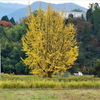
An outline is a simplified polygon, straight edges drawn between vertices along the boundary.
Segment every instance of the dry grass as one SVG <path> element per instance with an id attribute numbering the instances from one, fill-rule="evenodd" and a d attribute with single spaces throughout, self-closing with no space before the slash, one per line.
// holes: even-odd
<path id="1" fill-rule="evenodd" d="M 0 92 L 0 100 L 100 100 L 100 89 L 80 89 L 64 90 L 38 90 L 28 89 L 24 89 L 18 90 L 20 89 L 13 90 L 1 89 Z"/>

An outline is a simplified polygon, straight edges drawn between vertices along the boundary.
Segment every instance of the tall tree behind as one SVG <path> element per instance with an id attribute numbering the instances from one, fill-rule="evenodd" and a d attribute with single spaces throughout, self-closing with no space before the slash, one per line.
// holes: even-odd
<path id="1" fill-rule="evenodd" d="M 94 4 L 94 8 L 95 8 L 94 13 L 93 13 L 93 19 L 94 19 L 94 33 L 95 33 L 95 35 L 99 36 L 99 38 L 100 38 L 99 34 L 100 35 L 100 7 L 99 7 L 98 3 L 96 3 Z M 100 40 L 100 39 L 99 39 Z"/>
<path id="2" fill-rule="evenodd" d="M 93 4 L 89 4 L 89 9 L 87 11 L 86 15 L 87 21 L 91 22 L 93 25 L 93 12 L 94 8 L 93 10 Z"/>
<path id="3" fill-rule="evenodd" d="M 16 25 L 14 18 L 12 17 L 10 20 L 10 22 L 14 25 Z"/>
<path id="4" fill-rule="evenodd" d="M 3 16 L 1 19 L 2 21 L 6 21 L 9 22 L 9 19 L 7 15 Z"/>
<path id="5" fill-rule="evenodd" d="M 88 10 L 87 11 L 86 15 L 87 21 L 91 22 L 93 25 L 93 31 L 94 35 L 97 35 L 100 31 L 100 24 L 99 26 L 100 22 L 100 7 L 98 3 L 91 3 L 93 4 L 88 4 L 90 5 Z"/>
<path id="6" fill-rule="evenodd" d="M 51 9 L 53 8 L 49 5 L 46 12 L 43 12 L 41 8 L 38 9 L 37 16 L 35 16 L 32 14 L 29 16 L 28 21 L 30 23 L 26 23 L 28 24 L 28 29 L 26 35 L 25 34 L 22 38 L 23 51 L 27 52 L 26 53 L 27 58 L 23 60 L 25 64 L 31 66 L 29 67 L 33 69 L 32 73 L 36 75 L 40 75 L 44 77 L 52 77 L 52 75 L 59 74 L 64 74 L 64 72 L 72 66 L 70 65 L 73 65 L 75 60 L 77 59 L 78 53 L 78 47 L 75 45 L 77 44 L 76 39 L 76 30 L 73 24 L 64 25 L 64 17 L 62 17 L 64 13 L 63 10 L 60 16 L 56 10 L 56 12 Z"/>

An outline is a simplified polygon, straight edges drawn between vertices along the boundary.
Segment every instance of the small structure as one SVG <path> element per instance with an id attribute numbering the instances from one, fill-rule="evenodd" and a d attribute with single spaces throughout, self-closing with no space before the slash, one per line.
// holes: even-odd
<path id="1" fill-rule="evenodd" d="M 83 75 L 82 72 L 79 71 L 78 73 L 74 73 L 74 75 L 82 76 Z"/>
<path id="2" fill-rule="evenodd" d="M 71 14 L 73 15 L 73 19 L 74 18 L 82 17 L 82 15 L 85 20 L 86 18 L 86 12 L 82 11 L 82 12 L 70 11 L 66 11 L 64 15 L 64 17 L 69 18 L 67 17 Z M 61 14 L 61 12 L 58 13 Z"/>

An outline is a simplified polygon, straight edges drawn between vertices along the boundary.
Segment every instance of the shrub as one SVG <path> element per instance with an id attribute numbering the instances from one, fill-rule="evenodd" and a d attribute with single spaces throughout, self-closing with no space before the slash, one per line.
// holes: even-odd
<path id="1" fill-rule="evenodd" d="M 100 78 L 100 59 L 97 59 L 94 64 L 94 72 L 93 70 L 94 77 L 97 76 Z"/>

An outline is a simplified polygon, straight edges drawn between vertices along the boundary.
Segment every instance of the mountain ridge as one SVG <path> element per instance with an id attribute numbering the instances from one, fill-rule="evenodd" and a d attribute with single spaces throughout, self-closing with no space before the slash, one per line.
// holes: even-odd
<path id="1" fill-rule="evenodd" d="M 20 4 L 16 3 L 4 3 L 0 2 L 0 20 L 1 18 L 2 17 L 6 15 L 8 15 L 16 11 L 17 10 L 27 6 L 27 5 Z M 12 17 L 13 17 L 13 16 L 12 15 Z"/>
<path id="2" fill-rule="evenodd" d="M 66 10 L 65 8 L 66 11 L 70 11 L 74 9 L 79 9 L 86 12 L 87 10 L 87 9 L 78 5 L 74 3 L 70 2 L 71 3 L 60 3 L 58 4 L 50 3 L 52 7 L 53 5 L 53 9 L 56 10 L 57 8 L 62 9 L 66 6 Z M 6 14 L 9 18 L 13 17 L 16 21 L 20 21 L 18 20 L 21 19 L 21 18 L 26 16 L 28 13 L 27 9 L 28 5 L 23 6 L 22 4 L 23 7 L 19 9 L 16 10 L 12 9 L 14 10 L 10 13 L 9 14 L 6 12 L 8 14 Z M 34 2 L 30 5 L 32 10 L 32 11 L 37 10 L 39 5 L 41 4 L 42 9 L 45 11 L 46 9 L 46 7 L 49 3 L 42 1 L 38 1 Z M 7 10 L 8 12 L 10 11 L 8 10 Z M 10 7 L 9 9 L 11 9 Z M 21 6 L 21 5 L 20 4 L 20 6 Z M 0 14 L 0 16 L 1 16 L 1 15 Z M 4 15 L 3 14 L 3 16 L 4 16 Z"/>
<path id="3" fill-rule="evenodd" d="M 0 2 L 0 6 L 4 7 L 5 8 L 9 8 L 16 9 L 20 9 L 26 7 L 27 5 L 16 3 L 4 3 Z"/>

